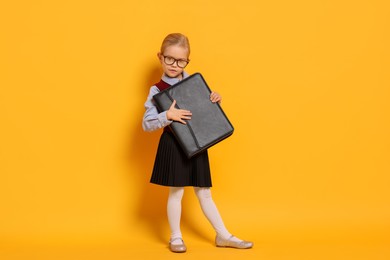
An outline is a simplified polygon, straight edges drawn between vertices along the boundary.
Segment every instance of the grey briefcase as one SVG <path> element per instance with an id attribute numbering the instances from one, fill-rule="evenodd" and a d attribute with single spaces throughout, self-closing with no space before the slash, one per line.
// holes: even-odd
<path id="1" fill-rule="evenodd" d="M 211 90 L 200 73 L 195 73 L 172 86 L 156 94 L 153 98 L 159 111 L 163 111 L 168 110 L 174 100 L 176 100 L 176 108 L 190 110 L 192 114 L 191 119 L 186 121 L 187 125 L 175 121 L 169 126 L 187 157 L 190 158 L 214 145 L 219 142 L 228 137 L 233 133 L 234 129 L 232 125 L 226 116 L 221 107 L 218 103 L 211 103 L 210 98 Z"/>

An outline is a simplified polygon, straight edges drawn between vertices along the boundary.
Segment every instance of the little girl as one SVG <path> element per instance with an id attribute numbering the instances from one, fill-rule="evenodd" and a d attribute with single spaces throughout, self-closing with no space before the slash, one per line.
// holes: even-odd
<path id="1" fill-rule="evenodd" d="M 186 252 L 187 249 L 182 238 L 182 234 L 180 229 L 181 207 L 181 203 L 185 186 L 193 186 L 203 212 L 215 230 L 216 234 L 215 244 L 219 247 L 250 248 L 254 245 L 252 242 L 244 241 L 237 238 L 228 232 L 212 198 L 210 188 L 212 186 L 208 156 L 207 151 L 188 159 L 182 151 L 172 132 L 168 126 L 174 121 L 186 124 L 185 120 L 191 120 L 191 112 L 185 109 L 175 109 L 175 99 L 168 110 L 160 112 L 157 109 L 153 100 L 154 95 L 189 76 L 184 70 L 189 61 L 190 48 L 188 38 L 180 33 L 174 33 L 167 36 L 163 41 L 160 52 L 157 55 L 162 67 L 163 73 L 161 80 L 150 88 L 149 94 L 145 103 L 145 113 L 143 119 L 143 129 L 146 131 L 153 131 L 164 127 L 164 130 L 161 136 L 156 156 L 153 170 L 150 182 L 152 183 L 169 187 L 169 194 L 167 206 L 167 212 L 171 235 L 169 243 L 169 247 L 172 252 Z M 217 92 L 212 92 L 210 96 L 210 102 L 221 102 L 221 97 Z"/>

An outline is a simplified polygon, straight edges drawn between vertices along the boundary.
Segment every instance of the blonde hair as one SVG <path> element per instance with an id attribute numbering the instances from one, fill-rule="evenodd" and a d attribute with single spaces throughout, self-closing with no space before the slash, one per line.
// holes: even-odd
<path id="1" fill-rule="evenodd" d="M 177 45 L 178 45 L 187 49 L 188 51 L 188 57 L 190 53 L 190 46 L 188 38 L 184 35 L 180 33 L 172 33 L 168 35 L 167 35 L 163 41 L 161 47 L 161 53 L 163 54 L 166 48 L 170 46 Z"/>

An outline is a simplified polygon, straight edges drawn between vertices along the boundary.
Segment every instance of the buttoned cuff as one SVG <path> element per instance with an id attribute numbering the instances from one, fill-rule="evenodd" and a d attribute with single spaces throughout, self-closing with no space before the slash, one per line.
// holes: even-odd
<path id="1" fill-rule="evenodd" d="M 158 120 L 160 123 L 161 127 L 164 127 L 169 125 L 173 122 L 172 120 L 168 120 L 167 117 L 167 111 L 163 111 L 165 112 L 160 113 L 157 118 L 158 118 Z"/>

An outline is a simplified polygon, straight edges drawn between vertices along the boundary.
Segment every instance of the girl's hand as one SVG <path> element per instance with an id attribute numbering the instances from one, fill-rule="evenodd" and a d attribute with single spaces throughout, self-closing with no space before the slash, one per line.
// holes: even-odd
<path id="1" fill-rule="evenodd" d="M 172 103 L 172 104 L 166 114 L 167 115 L 167 119 L 170 120 L 177 121 L 181 123 L 185 124 L 187 123 L 183 120 L 190 120 L 191 118 L 192 113 L 188 110 L 180 109 L 175 108 L 176 102 L 176 100 L 175 99 Z"/>
<path id="2" fill-rule="evenodd" d="M 213 91 L 210 95 L 210 100 L 214 103 L 219 102 L 217 103 L 221 103 L 222 99 L 222 98 L 218 93 Z"/>

